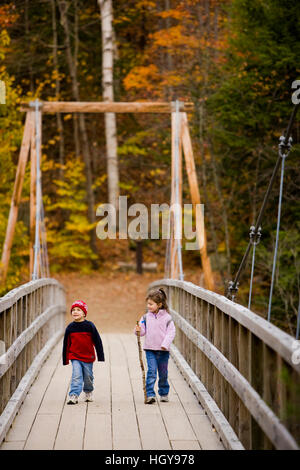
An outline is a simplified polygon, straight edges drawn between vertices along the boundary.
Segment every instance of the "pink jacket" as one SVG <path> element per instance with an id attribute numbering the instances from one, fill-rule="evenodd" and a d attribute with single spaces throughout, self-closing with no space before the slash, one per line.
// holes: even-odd
<path id="1" fill-rule="evenodd" d="M 165 310 L 159 310 L 156 316 L 154 313 L 148 311 L 141 319 L 139 323 L 140 327 L 141 327 L 140 336 L 145 336 L 144 349 L 157 350 L 162 350 L 163 346 L 166 350 L 169 350 L 170 345 L 174 339 L 176 331 L 174 323 L 170 314 Z"/>

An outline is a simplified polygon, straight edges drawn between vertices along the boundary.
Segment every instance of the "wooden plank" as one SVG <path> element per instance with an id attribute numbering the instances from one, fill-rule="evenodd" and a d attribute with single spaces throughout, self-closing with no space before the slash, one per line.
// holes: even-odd
<path id="1" fill-rule="evenodd" d="M 190 418 L 190 415 L 194 415 L 194 414 L 198 415 L 205 414 L 205 410 L 199 402 L 196 396 L 188 385 L 186 381 L 184 381 L 182 375 L 178 372 L 178 377 L 170 379 L 173 388 L 179 398 L 182 405 L 188 417 Z M 177 372 L 177 367 L 175 365 Z M 172 362 L 173 364 L 173 359 Z"/>
<path id="2" fill-rule="evenodd" d="M 250 332 L 245 328 L 241 325 L 239 325 L 239 371 L 243 376 L 247 380 L 249 380 L 251 372 L 249 358 L 251 358 L 250 343 Z M 239 407 L 239 437 L 245 448 L 251 450 L 252 446 L 251 437 L 252 436 L 251 429 L 251 416 L 249 411 L 243 402 L 240 402 Z"/>
<path id="3" fill-rule="evenodd" d="M 221 341 L 221 350 L 223 355 L 229 360 L 229 321 L 230 317 L 226 314 L 222 312 L 221 333 L 222 336 Z M 224 414 L 227 419 L 229 418 L 229 386 L 227 381 L 222 376 L 221 381 L 221 408 Z"/>
<path id="4" fill-rule="evenodd" d="M 256 391 L 261 397 L 263 394 L 263 344 L 262 340 L 255 335 L 251 333 L 251 384 Z M 252 417 L 251 429 L 252 427 L 252 450 L 263 450 L 264 446 L 264 434 L 262 430 L 255 419 Z"/>
<path id="5" fill-rule="evenodd" d="M 71 377 L 72 369 L 71 365 L 63 366 L 60 360 L 52 379 L 48 386 L 39 409 L 39 414 L 53 414 L 61 415 L 64 406 L 66 401 L 69 385 Z"/>
<path id="6" fill-rule="evenodd" d="M 0 450 L 23 450 L 24 441 L 12 441 L 10 442 L 3 442 L 1 447 Z"/>
<path id="7" fill-rule="evenodd" d="M 111 362 L 111 382 L 112 404 L 112 416 L 113 438 L 113 449 L 119 450 L 130 449 L 141 449 L 141 444 L 134 406 L 130 381 L 123 349 L 120 339 L 117 335 L 110 335 L 108 338 Z"/>
<path id="8" fill-rule="evenodd" d="M 101 335 L 103 346 L 105 353 L 105 362 L 94 362 L 94 381 L 93 402 L 88 403 L 83 446 L 84 450 L 100 450 L 113 449 L 112 436 L 111 398 L 111 391 L 110 360 L 109 348 L 107 339 L 107 335 Z"/>
<path id="9" fill-rule="evenodd" d="M 263 363 L 263 392 L 262 396 L 267 405 L 272 408 L 276 408 L 276 404 L 277 386 L 277 362 L 276 353 L 270 348 L 267 345 L 263 344 L 263 357 L 262 355 Z M 264 450 L 272 450 L 272 444 L 265 435 L 264 444 Z"/>
<path id="10" fill-rule="evenodd" d="M 43 104 L 41 108 L 43 113 L 70 113 L 74 112 L 85 113 L 85 112 L 92 113 L 166 113 L 171 113 L 174 109 L 174 104 L 171 102 L 61 102 L 43 102 L 39 102 Z M 186 103 L 180 102 L 180 111 L 184 111 L 188 112 L 194 109 L 193 103 Z M 29 103 L 21 102 L 21 111 L 27 111 L 32 109 L 29 105 Z"/>
<path id="11" fill-rule="evenodd" d="M 112 449 L 112 429 L 111 416 L 110 412 L 106 414 L 102 413 L 90 413 L 90 407 L 92 403 L 88 403 L 88 410 L 86 419 L 83 450 L 99 450 Z"/>
<path id="12" fill-rule="evenodd" d="M 172 449 L 175 450 L 201 450 L 200 446 L 197 440 L 173 440 L 171 441 Z"/>
<path id="13" fill-rule="evenodd" d="M 194 414 L 190 416 L 190 420 L 199 443 L 202 450 L 225 450 L 224 446 L 222 442 L 219 437 L 218 433 L 216 431 L 212 426 L 211 422 L 205 414 Z"/>
<path id="14" fill-rule="evenodd" d="M 59 414 L 42 414 L 38 413 L 35 419 L 34 424 L 30 432 L 26 443 L 23 450 L 53 450 L 53 447 L 61 417 Z M 67 437 L 72 438 L 73 432 Z"/>
<path id="15" fill-rule="evenodd" d="M 214 307 L 214 336 L 212 340 L 215 347 L 219 350 L 221 350 L 221 330 L 222 312 L 221 312 L 216 308 L 218 307 Z M 219 407 L 221 408 L 221 377 L 218 371 L 219 370 L 214 370 L 213 379 L 213 397 Z"/>
<path id="16" fill-rule="evenodd" d="M 134 337 L 127 335 L 121 335 L 124 351 L 126 351 L 127 364 L 132 388 L 138 426 L 141 438 L 141 443 L 142 449 L 153 450 L 165 449 L 166 450 L 171 448 L 167 432 L 159 408 L 156 404 L 150 406 L 144 404 L 143 395 L 143 390 L 140 367 L 138 360 L 138 354 Z M 146 364 L 145 357 L 143 362 Z"/>
<path id="17" fill-rule="evenodd" d="M 234 367 L 238 367 L 239 354 L 238 353 L 238 323 L 234 318 L 229 317 L 229 360 Z M 235 431 L 238 432 L 239 426 L 239 400 L 238 396 L 229 384 L 228 392 L 229 402 L 229 414 L 228 419 L 230 424 Z"/>
<path id="18" fill-rule="evenodd" d="M 170 441 L 183 440 L 187 440 L 192 441 L 197 440 L 195 434 L 186 414 L 177 396 L 178 395 L 172 395 L 172 398 L 169 403 L 159 403 L 160 410 L 163 417 Z"/>
<path id="19" fill-rule="evenodd" d="M 86 402 L 81 401 L 80 400 L 78 404 L 73 406 L 65 404 L 61 418 L 58 431 L 55 442 L 54 450 L 82 450 L 84 442 L 84 435 L 86 415 L 86 410 L 87 406 Z"/>

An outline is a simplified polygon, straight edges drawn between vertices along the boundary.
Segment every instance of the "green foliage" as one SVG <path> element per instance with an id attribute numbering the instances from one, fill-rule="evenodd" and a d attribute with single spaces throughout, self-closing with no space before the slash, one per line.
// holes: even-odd
<path id="1" fill-rule="evenodd" d="M 299 60 L 300 50 L 300 13 L 297 4 L 290 0 L 233 0 L 228 8 L 230 17 L 227 45 L 224 63 L 221 68 L 224 73 L 212 78 L 217 84 L 207 101 L 208 125 L 205 129 L 205 136 L 216 156 L 222 190 L 230 220 L 231 258 L 233 262 L 233 276 L 240 263 L 248 240 L 249 227 L 255 222 L 277 158 L 277 146 L 279 137 L 287 126 L 293 106 L 291 100 L 291 83 L 300 76 Z M 286 163 L 282 220 L 286 229 L 281 234 L 277 268 L 276 287 L 273 298 L 272 317 L 276 323 L 294 335 L 299 296 L 299 280 L 296 247 L 299 243 L 299 233 L 294 227 L 300 207 L 298 189 L 300 183 L 298 169 L 299 149 L 296 144 Z M 271 275 L 275 232 L 276 228 L 279 181 L 277 177 L 262 223 L 262 239 L 257 251 L 259 259 L 255 272 L 256 280 L 252 308 L 266 315 Z M 240 291 L 244 300 L 249 277 L 248 268 L 241 282 Z M 293 140 L 297 142 L 297 135 L 295 131 Z"/>
<path id="2" fill-rule="evenodd" d="M 7 224 L 16 170 L 16 163 L 21 142 L 22 134 L 22 115 L 18 110 L 18 106 L 20 102 L 21 90 L 19 86 L 16 86 L 14 78 L 7 73 L 6 68 L 2 65 L 0 68 L 0 80 L 5 81 L 6 93 L 6 104 L 0 105 L 0 172 L 1 176 L 0 199 L 0 246 L 3 247 Z M 0 295 L 2 295 L 23 281 L 24 277 L 24 266 L 29 254 L 29 242 L 27 229 L 22 220 L 19 220 L 16 226 L 7 280 L 6 284 L 0 288 Z M 5 59 L 6 50 L 10 43 L 10 39 L 7 31 L 3 29 L 0 35 L 0 58 Z"/>
<path id="3" fill-rule="evenodd" d="M 67 268 L 84 272 L 89 272 L 91 269 L 91 261 L 96 258 L 89 245 L 90 233 L 94 226 L 88 223 L 84 171 L 83 161 L 73 158 L 64 165 L 64 180 L 54 180 L 56 198 L 53 202 L 48 200 L 45 205 L 45 210 L 49 217 L 49 221 L 47 227 L 47 233 L 48 249 L 51 260 L 51 270 L 54 272 Z"/>

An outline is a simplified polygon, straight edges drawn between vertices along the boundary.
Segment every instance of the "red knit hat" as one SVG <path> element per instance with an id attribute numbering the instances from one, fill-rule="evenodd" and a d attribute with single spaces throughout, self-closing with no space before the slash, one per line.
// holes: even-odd
<path id="1" fill-rule="evenodd" d="M 87 315 L 87 311 L 88 309 L 87 305 L 84 301 L 80 300 L 78 300 L 74 302 L 71 307 L 71 312 L 73 308 L 78 307 L 84 312 L 85 316 Z"/>

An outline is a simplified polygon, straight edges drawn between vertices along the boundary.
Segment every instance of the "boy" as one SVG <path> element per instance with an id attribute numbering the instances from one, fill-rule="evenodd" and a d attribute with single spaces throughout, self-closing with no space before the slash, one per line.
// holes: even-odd
<path id="1" fill-rule="evenodd" d="M 104 361 L 104 353 L 101 338 L 95 326 L 92 322 L 85 319 L 87 312 L 87 304 L 80 300 L 76 300 L 71 307 L 71 314 L 74 321 L 67 326 L 64 337 L 63 346 L 63 365 L 68 365 L 70 359 L 72 363 L 72 376 L 69 394 L 69 398 L 67 404 L 77 404 L 82 388 L 85 393 L 85 401 L 92 401 L 93 381 L 93 363 L 96 359 L 95 352 L 95 348 L 97 355 L 98 361 Z"/>

